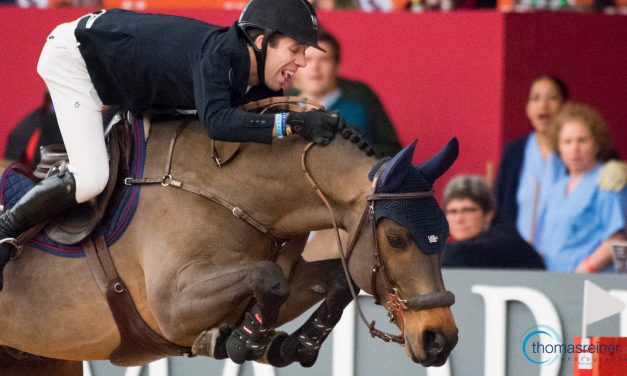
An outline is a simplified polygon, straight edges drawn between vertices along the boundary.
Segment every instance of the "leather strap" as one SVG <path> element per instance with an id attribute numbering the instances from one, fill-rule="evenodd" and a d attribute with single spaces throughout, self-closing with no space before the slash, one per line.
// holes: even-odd
<path id="1" fill-rule="evenodd" d="M 326 108 L 319 103 L 304 97 L 292 96 L 275 96 L 277 97 L 272 97 L 250 102 L 243 105 L 240 108 L 246 111 L 252 111 L 260 109 L 264 112 L 273 107 L 278 107 L 288 111 L 301 112 L 307 109 L 301 105 L 303 104 L 317 109 L 323 110 Z"/>
<path id="2" fill-rule="evenodd" d="M 235 158 L 239 151 L 240 143 L 221 142 L 211 139 L 211 146 L 212 154 L 211 156 L 216 166 L 221 167 L 223 166 Z M 222 156 L 220 151 L 220 149 L 222 150 Z"/>
<path id="3" fill-rule="evenodd" d="M 82 244 L 88 263 L 98 285 L 105 296 L 120 334 L 120 344 L 110 355 L 110 362 L 118 366 L 128 366 L 142 364 L 158 357 L 181 355 L 190 356 L 191 348 L 180 346 L 168 341 L 149 327 L 141 317 L 134 304 L 131 296 L 124 282 L 118 275 L 104 238 L 100 236 L 93 240 L 90 236 Z"/>
<path id="4" fill-rule="evenodd" d="M 367 201 L 378 201 L 397 200 L 420 199 L 424 198 L 433 197 L 434 195 L 434 191 L 428 191 L 424 192 L 419 192 L 397 193 L 379 193 L 371 194 L 366 196 Z"/>
<path id="5" fill-rule="evenodd" d="M 168 152 L 166 159 L 164 176 L 160 178 L 131 178 L 129 177 L 124 180 L 125 185 L 137 185 L 160 184 L 164 187 L 173 187 L 196 194 L 215 202 L 231 211 L 231 213 L 265 235 L 270 236 L 273 243 L 281 242 L 276 237 L 272 236 L 270 230 L 239 207 L 233 204 L 207 188 L 201 188 L 173 179 L 171 172 L 171 167 L 176 141 L 178 137 L 184 128 L 191 120 L 186 120 L 179 125 L 171 137 Z"/>

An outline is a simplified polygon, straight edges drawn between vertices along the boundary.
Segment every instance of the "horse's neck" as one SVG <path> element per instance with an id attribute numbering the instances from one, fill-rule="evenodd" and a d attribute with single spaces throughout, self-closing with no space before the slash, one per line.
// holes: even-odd
<path id="1" fill-rule="evenodd" d="M 210 145 L 202 128 L 189 126 L 178 139 L 174 155 L 172 170 L 173 177 L 185 182 L 205 187 L 240 208 L 278 235 L 294 235 L 333 226 L 328 211 L 306 178 L 301 166 L 301 157 L 306 144 L 299 137 L 277 141 L 271 146 L 250 143 L 241 145 L 241 151 L 234 161 L 223 167 L 216 167 L 211 161 Z M 366 203 L 365 195 L 370 185 L 367 174 L 377 160 L 367 156 L 353 144 L 339 136 L 329 145 L 324 147 L 314 146 L 307 154 L 306 163 L 312 177 L 331 202 L 339 227 L 350 230 L 355 226 Z M 162 165 L 173 128 L 169 126 L 153 132 L 153 153 L 149 152 L 149 159 L 157 159 L 157 163 L 149 163 L 149 167 L 157 173 L 163 169 Z"/>
<path id="2" fill-rule="evenodd" d="M 355 227 L 366 204 L 365 196 L 370 187 L 368 174 L 375 163 L 375 159 L 368 157 L 354 145 L 338 136 L 328 147 L 314 147 L 306 154 L 306 168 L 320 191 L 329 200 L 339 227 L 350 231 Z M 302 229 L 308 231 L 332 227 L 332 221 L 329 211 L 305 175 L 301 167 L 301 158 L 303 146 L 298 148 L 297 167 L 286 170 L 286 175 L 281 184 L 284 190 L 286 185 L 291 187 L 292 205 L 286 209 L 285 213 L 275 224 L 277 230 L 292 232 Z"/>

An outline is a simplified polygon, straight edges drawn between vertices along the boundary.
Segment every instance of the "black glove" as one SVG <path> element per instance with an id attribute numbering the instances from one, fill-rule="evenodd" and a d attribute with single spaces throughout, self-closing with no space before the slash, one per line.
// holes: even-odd
<path id="1" fill-rule="evenodd" d="M 290 112 L 287 119 L 287 124 L 289 124 L 293 133 L 298 134 L 307 140 L 323 146 L 329 144 L 336 132 L 339 120 L 336 114 L 329 113 L 318 110 L 312 110 L 314 111 L 300 112 Z"/>

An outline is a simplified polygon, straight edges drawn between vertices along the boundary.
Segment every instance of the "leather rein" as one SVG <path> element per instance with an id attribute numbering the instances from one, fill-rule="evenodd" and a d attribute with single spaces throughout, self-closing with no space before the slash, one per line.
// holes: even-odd
<path id="1" fill-rule="evenodd" d="M 404 332 L 403 312 L 409 310 L 423 310 L 440 307 L 451 307 L 455 301 L 454 295 L 448 290 L 419 295 L 404 300 L 400 295 L 397 288 L 393 287 L 379 252 L 374 207 L 375 201 L 421 199 L 433 197 L 433 191 L 402 193 L 374 193 L 377 181 L 383 170 L 384 164 L 379 168 L 373 180 L 372 187 L 366 196 L 367 202 L 357 228 L 353 234 L 346 251 L 344 251 L 334 213 L 329 201 L 309 172 L 306 163 L 306 157 L 308 152 L 315 143 L 309 143 L 302 153 L 301 164 L 306 178 L 329 211 L 332 221 L 338 247 L 345 276 L 347 280 L 361 320 L 367 327 L 372 337 L 377 337 L 386 342 L 394 342 L 402 345 L 405 343 Z M 360 306 L 349 270 L 348 263 L 362 231 L 369 225 L 372 233 L 374 263 L 371 274 L 371 287 L 376 304 L 381 305 L 381 298 L 377 291 L 377 281 L 381 281 L 384 289 L 387 293 L 387 299 L 384 306 L 388 312 L 389 321 L 398 324 L 401 334 L 395 335 L 377 329 L 375 320 L 368 322 Z"/>

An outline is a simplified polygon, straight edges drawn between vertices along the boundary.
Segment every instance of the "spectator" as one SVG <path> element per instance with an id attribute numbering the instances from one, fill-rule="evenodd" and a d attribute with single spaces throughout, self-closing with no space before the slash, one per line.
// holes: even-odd
<path id="1" fill-rule="evenodd" d="M 539 205 L 547 200 L 542 200 L 554 183 L 566 174 L 566 170 L 561 160 L 554 154 L 547 131 L 548 125 L 553 117 L 569 98 L 568 90 L 563 81 L 556 77 L 544 74 L 532 82 L 526 108 L 526 113 L 533 127 L 533 132 L 508 144 L 502 154 L 496 186 L 497 200 L 498 205 L 494 222 L 516 227 L 521 236 L 534 245 L 538 228 L 537 215 L 542 209 Z M 601 175 L 605 182 L 604 187 L 618 190 L 624 186 L 627 176 L 624 165 L 619 162 L 608 162 Z"/>
<path id="2" fill-rule="evenodd" d="M 42 105 L 30 113 L 18 123 L 9 136 L 4 156 L 4 159 L 11 163 L 21 163 L 33 169 L 39 161 L 39 150 L 41 146 L 57 143 L 62 143 L 62 139 L 50 95 L 47 91 L 44 93 Z"/>
<path id="3" fill-rule="evenodd" d="M 373 145 L 380 155 L 392 155 L 400 150 L 400 145 L 392 124 L 377 96 L 365 83 L 345 79 L 338 77 L 341 51 L 338 41 L 329 32 L 323 31 L 319 37 L 319 43 L 327 52 L 310 50 L 306 51 L 307 61 L 307 66 L 299 70 L 294 77 L 294 89 L 300 90 L 300 95 L 321 103 L 328 109 L 338 111 L 346 121 L 358 129 Z"/>
<path id="4" fill-rule="evenodd" d="M 23 8 L 35 7 L 42 8 L 49 8 L 72 7 L 102 7 L 102 0 L 16 0 L 12 2 Z M 2 0 L 0 0 L 1 4 Z"/>
<path id="5" fill-rule="evenodd" d="M 47 8 L 48 6 L 48 0 L 15 0 L 15 4 L 23 8 L 35 7 L 40 8 Z"/>
<path id="6" fill-rule="evenodd" d="M 500 225 L 489 226 L 495 211 L 495 198 L 492 190 L 481 176 L 471 175 L 459 175 L 449 182 L 444 191 L 444 206 L 452 237 L 454 242 L 447 244 L 443 257 L 443 266 L 450 267 L 521 268 L 545 269 L 540 255 L 528 243 L 524 241 L 512 227 Z"/>
<path id="7" fill-rule="evenodd" d="M 549 191 L 542 206 L 543 210 L 539 217 L 538 249 L 543 254 L 548 270 L 567 272 L 592 272 L 612 270 L 610 241 L 626 241 L 625 232 L 627 212 L 627 188 L 617 192 L 603 189 L 598 186 L 599 171 L 602 165 L 613 153 L 609 131 L 601 115 L 590 107 L 574 103 L 567 103 L 555 118 L 550 130 L 550 139 L 552 147 L 558 152 L 568 171 L 568 175 L 560 178 Z"/>

